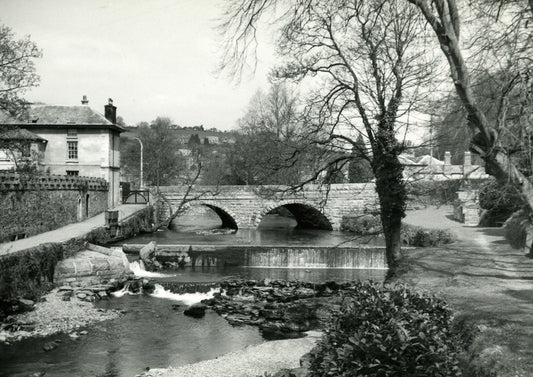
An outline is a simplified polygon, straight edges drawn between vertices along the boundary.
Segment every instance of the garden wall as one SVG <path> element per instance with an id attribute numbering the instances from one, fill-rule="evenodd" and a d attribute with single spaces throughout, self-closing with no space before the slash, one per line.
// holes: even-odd
<path id="1" fill-rule="evenodd" d="M 2 172 L 0 176 L 0 230 L 0 242 L 7 242 L 41 233 L 47 231 L 91 217 L 107 209 L 108 185 L 105 179 L 84 177 L 48 175 L 42 176 L 31 176 L 8 172 Z"/>

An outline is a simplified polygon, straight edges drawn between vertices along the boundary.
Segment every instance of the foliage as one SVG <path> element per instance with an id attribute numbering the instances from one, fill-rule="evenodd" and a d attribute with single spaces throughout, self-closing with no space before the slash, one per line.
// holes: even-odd
<path id="1" fill-rule="evenodd" d="M 455 240 L 455 236 L 448 229 L 441 229 L 427 228 L 410 225 L 404 223 L 402 226 L 402 230 L 401 234 L 402 242 L 406 245 L 418 247 L 423 247 L 438 246 L 451 243 Z"/>
<path id="2" fill-rule="evenodd" d="M 145 184 L 154 186 L 178 184 L 181 178 L 186 172 L 186 160 L 178 151 L 178 141 L 172 122 L 169 118 L 159 117 L 149 124 L 145 122 L 141 122 L 138 126 L 138 136 L 142 143 L 143 147 L 143 171 Z M 138 140 L 130 139 L 126 137 L 121 144 L 121 165 L 124 170 L 126 175 L 133 177 L 139 177 L 140 173 L 140 145 Z"/>
<path id="3" fill-rule="evenodd" d="M 419 293 L 402 286 L 384 287 L 380 284 L 366 282 L 358 284 L 353 292 L 344 297 L 341 308 L 334 312 L 322 338 L 311 352 L 310 376 L 459 376 L 457 338 L 451 330 L 452 313 L 445 302 L 430 295 Z"/>
<path id="4" fill-rule="evenodd" d="M 191 134 L 190 139 L 189 137 L 188 143 L 187 143 L 189 147 L 191 147 L 201 145 L 201 141 L 199 135 L 197 134 Z"/>
<path id="5" fill-rule="evenodd" d="M 370 235 L 381 234 L 383 230 L 380 217 L 377 215 L 368 214 L 364 214 L 360 216 L 343 217 L 341 224 L 341 230 L 353 233 L 357 235 Z"/>
<path id="6" fill-rule="evenodd" d="M 526 228 L 532 225 L 531 219 L 528 215 L 528 212 L 522 209 L 512 214 L 507 220 L 504 225 L 505 233 L 505 237 L 509 242 L 512 247 L 517 249 L 526 246 Z"/>
<path id="7" fill-rule="evenodd" d="M 403 244 L 409 246 L 421 247 L 438 246 L 450 243 L 455 240 L 455 236 L 449 231 L 445 229 L 437 229 L 420 227 L 402 223 L 401 230 L 401 239 Z M 370 214 L 363 214 L 365 215 L 354 217 L 343 217 L 341 225 L 341 230 L 353 233 L 360 236 L 372 235 L 374 236 L 383 234 L 383 230 L 379 216 Z"/>
<path id="8" fill-rule="evenodd" d="M 522 201 L 519 193 L 513 185 L 502 185 L 495 180 L 491 180 L 482 186 L 479 193 L 480 207 L 485 210 L 482 219 L 483 226 L 493 226 L 500 225 L 508 219 L 511 214 L 522 208 Z"/>
<path id="9" fill-rule="evenodd" d="M 143 143 L 144 147 L 144 158 L 143 165 L 147 184 L 158 186 L 176 184 L 180 173 L 185 169 L 184 160 L 179 154 L 176 147 L 178 143 L 177 139 L 173 130 L 172 121 L 168 118 L 158 117 L 151 123 L 149 127 L 143 126 L 139 127 L 139 136 Z"/>
<path id="10" fill-rule="evenodd" d="M 298 185 L 312 170 L 312 155 L 300 138 L 302 128 L 298 122 L 300 115 L 297 111 L 297 104 L 294 93 L 287 86 L 274 83 L 266 94 L 259 90 L 250 101 L 245 115 L 239 121 L 240 130 L 236 142 L 227 159 L 235 184 L 277 184 Z"/>
<path id="11" fill-rule="evenodd" d="M 410 202 L 425 205 L 435 205 L 452 204 L 456 198 L 456 193 L 464 182 L 457 180 L 436 181 L 423 180 L 419 181 L 407 182 L 407 189 Z M 477 186 L 478 182 L 474 182 L 470 185 Z"/>
<path id="12" fill-rule="evenodd" d="M 28 88 L 37 86 L 39 82 L 39 77 L 36 73 L 34 59 L 42 57 L 42 55 L 36 44 L 27 37 L 19 40 L 14 39 L 14 34 L 10 28 L 0 24 L 0 110 L 6 112 L 17 119 L 22 116 L 25 109 L 26 103 L 22 96 Z"/>

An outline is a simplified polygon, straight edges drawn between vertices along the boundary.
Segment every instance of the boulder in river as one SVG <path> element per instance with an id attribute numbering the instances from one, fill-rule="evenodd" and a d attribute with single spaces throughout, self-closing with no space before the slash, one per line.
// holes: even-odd
<path id="1" fill-rule="evenodd" d="M 140 259 L 146 264 L 147 263 L 152 263 L 152 261 L 155 256 L 156 249 L 156 245 L 155 241 L 152 241 L 140 249 L 139 254 Z"/>
<path id="2" fill-rule="evenodd" d="M 184 311 L 184 314 L 191 317 L 197 318 L 201 318 L 205 316 L 205 312 L 207 308 L 208 307 L 204 304 L 200 303 L 196 303 L 191 306 Z"/>

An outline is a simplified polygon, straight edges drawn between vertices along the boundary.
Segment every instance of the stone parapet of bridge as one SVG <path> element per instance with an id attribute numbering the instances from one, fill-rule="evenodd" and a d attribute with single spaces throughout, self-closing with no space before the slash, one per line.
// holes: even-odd
<path id="1" fill-rule="evenodd" d="M 344 216 L 353 216 L 369 210 L 376 210 L 379 205 L 374 183 L 353 183 L 351 184 L 311 185 L 306 185 L 303 189 L 295 191 L 286 186 L 196 186 L 187 194 L 187 199 L 196 198 L 186 205 L 201 205 L 209 207 L 218 214 L 222 221 L 224 227 L 239 229 L 256 229 L 264 215 L 279 207 L 285 207 L 293 214 L 300 227 L 306 228 L 339 229 Z M 156 206 L 159 210 L 160 220 L 168 219 L 171 206 L 174 211 L 184 199 L 187 186 L 163 186 L 158 189 L 165 200 L 155 194 Z"/>

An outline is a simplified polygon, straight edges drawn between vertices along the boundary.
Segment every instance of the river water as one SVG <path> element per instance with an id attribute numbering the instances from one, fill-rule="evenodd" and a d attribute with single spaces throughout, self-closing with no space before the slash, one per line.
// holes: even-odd
<path id="1" fill-rule="evenodd" d="M 45 338 L 24 340 L 8 346 L 0 343 L 0 376 L 26 376 L 38 372 L 45 372 L 47 376 L 98 376 L 103 377 L 134 376 L 149 367 L 153 368 L 183 365 L 209 359 L 265 341 L 258 329 L 250 326 L 233 327 L 214 312 L 208 311 L 203 319 L 188 318 L 182 312 L 193 301 L 197 301 L 205 296 L 178 295 L 159 289 L 154 295 L 125 295 L 100 301 L 96 305 L 102 308 L 123 310 L 125 314 L 119 319 L 98 323 L 87 328 L 88 334 L 74 340 L 65 334 Z M 355 245 L 362 241 L 340 232 L 294 229 L 295 220 L 277 216 L 266 217 L 258 231 L 239 231 L 234 234 L 217 234 L 210 230 L 218 226 L 218 219 L 210 214 L 196 215 L 183 217 L 173 230 L 143 235 L 124 241 L 124 243 L 146 243 L 153 240 L 160 244 L 246 244 L 269 245 L 291 244 L 304 245 Z M 383 280 L 385 270 L 329 269 L 249 268 L 243 267 L 190 267 L 174 271 L 164 271 L 156 278 L 162 285 L 185 282 L 217 282 L 228 278 L 239 277 L 259 280 L 263 278 L 311 281 Z M 57 348 L 46 353 L 42 348 L 47 341 L 62 340 Z"/>

